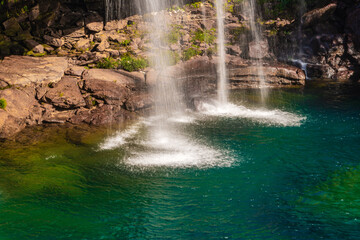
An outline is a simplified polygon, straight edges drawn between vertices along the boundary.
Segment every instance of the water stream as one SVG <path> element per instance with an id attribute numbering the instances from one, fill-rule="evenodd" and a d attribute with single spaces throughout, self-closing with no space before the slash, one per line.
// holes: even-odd
<path id="1" fill-rule="evenodd" d="M 263 60 L 262 60 L 264 53 L 263 45 L 267 44 L 263 39 L 260 25 L 257 22 L 257 17 L 258 17 L 257 13 L 256 0 L 245 0 L 242 4 L 242 11 L 248 22 L 250 28 L 251 34 L 251 42 L 249 42 L 249 49 L 252 44 L 252 56 L 255 67 L 256 66 L 260 82 L 259 83 L 259 87 L 261 91 L 261 98 L 264 105 L 268 94 L 268 89 L 266 85 L 266 82 L 263 65 Z"/>
<path id="2" fill-rule="evenodd" d="M 227 104 L 228 104 L 228 87 L 229 89 L 227 78 L 226 62 L 225 41 L 225 33 L 224 22 L 225 18 L 224 9 L 224 1 L 222 0 L 216 0 L 215 5 L 216 9 L 217 23 L 217 30 L 218 36 L 217 34 L 218 42 L 218 70 L 217 68 L 218 74 L 218 100 L 219 104 L 223 106 Z"/>

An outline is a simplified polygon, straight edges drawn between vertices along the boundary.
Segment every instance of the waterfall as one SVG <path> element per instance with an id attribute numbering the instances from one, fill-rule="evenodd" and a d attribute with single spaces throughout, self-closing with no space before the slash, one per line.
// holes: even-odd
<path id="1" fill-rule="evenodd" d="M 268 94 L 268 89 L 266 85 L 266 80 L 264 72 L 263 63 L 263 47 L 262 45 L 266 44 L 262 38 L 261 28 L 256 22 L 256 12 L 257 14 L 256 7 L 256 0 L 245 0 L 242 5 L 242 11 L 245 17 L 248 22 L 250 29 L 252 42 L 249 41 L 249 49 L 252 44 L 252 57 L 257 70 L 260 82 L 259 85 L 261 93 L 261 99 L 264 104 Z"/>
<path id="2" fill-rule="evenodd" d="M 218 54 L 219 58 L 218 63 L 218 100 L 220 105 L 224 105 L 227 104 L 228 100 L 228 84 L 226 67 L 226 63 L 225 44 L 225 33 L 224 22 L 225 18 L 224 11 L 224 1 L 222 0 L 216 0 L 215 4 L 216 4 L 217 25 L 218 41 Z"/>

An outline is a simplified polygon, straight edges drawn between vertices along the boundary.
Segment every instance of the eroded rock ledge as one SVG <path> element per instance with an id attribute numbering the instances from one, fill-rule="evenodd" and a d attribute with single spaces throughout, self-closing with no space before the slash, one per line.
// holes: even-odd
<path id="1" fill-rule="evenodd" d="M 66 123 L 79 124 L 86 123 L 92 125 L 104 125 L 121 122 L 138 116 L 147 113 L 153 105 L 153 100 L 149 91 L 151 87 L 159 78 L 166 77 L 175 81 L 184 88 L 185 98 L 188 103 L 195 97 L 214 94 L 216 90 L 216 59 L 210 59 L 206 57 L 199 57 L 171 67 L 166 71 L 158 72 L 153 69 L 149 69 L 145 72 L 126 72 L 122 70 L 94 69 L 87 69 L 83 67 L 70 64 L 66 58 L 54 57 L 36 58 L 32 57 L 10 56 L 0 63 L 0 99 L 6 102 L 6 107 L 0 109 L 0 138 L 9 138 L 28 126 L 49 123 Z M 299 69 L 291 66 L 280 65 L 276 66 L 264 66 L 263 72 L 269 87 L 278 87 L 300 85 L 305 85 L 305 74 Z M 252 64 L 235 58 L 229 58 L 227 63 L 229 70 L 231 88 L 258 87 L 260 76 Z"/>

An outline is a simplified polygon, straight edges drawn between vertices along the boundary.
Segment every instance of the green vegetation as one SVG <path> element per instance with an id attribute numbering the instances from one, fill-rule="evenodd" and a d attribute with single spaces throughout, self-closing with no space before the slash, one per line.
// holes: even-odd
<path id="1" fill-rule="evenodd" d="M 119 65 L 119 61 L 111 57 L 107 57 L 102 59 L 98 62 L 96 67 L 98 68 L 107 69 L 117 69 Z"/>
<path id="2" fill-rule="evenodd" d="M 128 46 L 131 42 L 131 40 L 127 39 L 121 42 L 118 43 L 122 46 Z"/>
<path id="3" fill-rule="evenodd" d="M 176 43 L 180 40 L 181 36 L 181 32 L 179 31 L 184 27 L 180 25 L 177 25 L 173 24 L 172 26 L 171 24 L 171 29 L 167 35 L 166 38 L 166 42 L 171 44 L 175 44 Z"/>
<path id="4" fill-rule="evenodd" d="M 141 57 L 136 58 L 132 56 L 128 55 L 122 57 L 119 62 L 119 66 L 123 69 L 130 72 L 135 71 L 137 71 L 145 68 L 148 67 L 149 64 L 147 60 Z"/>
<path id="5" fill-rule="evenodd" d="M 0 109 L 6 110 L 7 103 L 5 99 L 1 98 L 0 101 Z"/>
<path id="6" fill-rule="evenodd" d="M 97 68 L 110 69 L 116 69 L 121 68 L 129 72 L 136 71 L 146 68 L 149 65 L 147 60 L 141 57 L 135 57 L 130 55 L 126 55 L 119 59 L 115 59 L 111 57 L 105 58 L 99 61 L 96 66 Z"/>
<path id="7" fill-rule="evenodd" d="M 203 30 L 199 29 L 191 34 L 193 35 L 192 42 L 195 43 L 196 41 L 200 42 L 204 42 L 208 44 L 212 44 L 215 42 L 216 38 L 216 30 L 217 29 L 213 28 L 209 30 Z"/>
<path id="8" fill-rule="evenodd" d="M 190 5 L 194 8 L 200 8 L 202 4 L 202 2 L 195 2 Z"/>
<path id="9" fill-rule="evenodd" d="M 183 60 L 185 61 L 189 60 L 193 57 L 201 54 L 203 52 L 197 48 L 199 47 L 192 45 L 194 46 L 192 46 L 184 51 L 183 54 Z"/>

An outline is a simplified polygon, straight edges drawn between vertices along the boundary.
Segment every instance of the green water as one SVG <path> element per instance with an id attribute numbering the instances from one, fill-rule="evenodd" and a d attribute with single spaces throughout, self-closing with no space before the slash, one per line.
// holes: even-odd
<path id="1" fill-rule="evenodd" d="M 160 156 L 141 140 L 148 134 L 146 124 L 142 124 L 124 143 L 108 149 L 100 149 L 108 134 L 113 137 L 111 129 L 89 129 L 85 127 L 72 128 L 63 126 L 30 129 L 13 141 L 0 142 L 0 239 L 258 239 L 360 239 L 360 86 L 329 83 L 317 84 L 313 83 L 302 89 L 272 90 L 269 94 L 267 109 L 278 109 L 306 118 L 297 126 L 284 126 L 244 117 L 208 116 L 196 115 L 191 123 L 181 123 L 183 141 L 175 141 L 176 149 Z M 259 92 L 252 90 L 241 90 L 232 93 L 232 102 L 252 108 L 260 108 Z M 158 157 L 164 163 L 156 166 L 154 157 Z M 188 147 L 187 151 L 179 151 L 183 146 Z M 175 162 L 167 161 L 173 155 Z M 125 130 L 137 123 L 130 123 Z"/>

